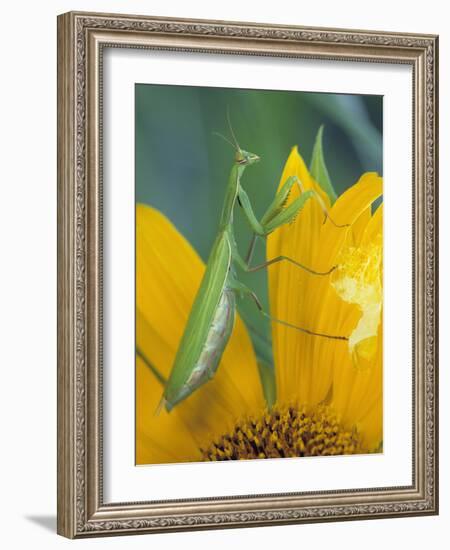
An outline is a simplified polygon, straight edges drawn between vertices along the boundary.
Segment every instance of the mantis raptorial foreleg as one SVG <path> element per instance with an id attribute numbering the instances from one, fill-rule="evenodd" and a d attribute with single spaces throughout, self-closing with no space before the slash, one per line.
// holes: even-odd
<path id="1" fill-rule="evenodd" d="M 291 190 L 296 180 L 296 176 L 293 176 L 288 178 L 281 188 L 276 194 L 274 199 L 267 209 L 260 222 L 258 221 L 254 213 L 248 196 L 242 187 L 239 190 L 238 197 L 240 206 L 242 207 L 252 229 L 257 236 L 265 236 L 270 232 L 267 226 L 268 223 L 272 222 L 275 217 L 282 213 Z M 287 213 L 285 210 L 285 218 L 288 220 L 296 215 L 297 211 L 302 206 L 297 203 Z M 308 199 L 306 195 L 301 201 L 304 202 Z"/>
<path id="2" fill-rule="evenodd" d="M 318 201 L 325 215 L 325 222 L 327 218 L 337 227 L 345 227 L 349 224 L 340 225 L 334 222 L 330 216 L 323 201 L 318 193 L 313 190 L 309 190 L 305 191 L 301 182 L 297 176 L 290 176 L 285 182 L 276 194 L 275 198 L 269 206 L 262 218 L 258 221 L 254 212 L 247 194 L 241 187 L 239 190 L 238 196 L 240 205 L 243 209 L 249 223 L 254 233 L 244 262 L 237 253 L 237 261 L 246 272 L 253 272 L 281 261 L 286 261 L 312 274 L 319 275 L 328 275 L 337 267 L 335 266 L 324 272 L 318 272 L 306 266 L 287 256 L 281 255 L 256 266 L 250 266 L 250 264 L 257 238 L 259 237 L 264 238 L 276 229 L 288 223 L 292 222 L 303 208 L 309 199 L 314 198 Z M 298 185 L 302 194 L 285 207 L 289 194 L 294 184 Z"/>
<path id="3" fill-rule="evenodd" d="M 238 195 L 239 203 L 243 209 L 249 223 L 254 233 L 259 236 L 264 237 L 268 235 L 276 229 L 288 223 L 292 222 L 310 199 L 314 198 L 320 206 L 325 216 L 324 222 L 329 219 L 332 224 L 339 228 L 347 227 L 348 224 L 340 225 L 333 221 L 321 197 L 316 191 L 311 189 L 305 190 L 303 185 L 297 176 L 293 176 L 288 178 L 276 195 L 263 216 L 260 221 L 257 220 L 246 192 L 240 187 Z M 286 201 L 294 184 L 298 185 L 301 194 L 292 201 L 289 205 L 285 206 Z"/>

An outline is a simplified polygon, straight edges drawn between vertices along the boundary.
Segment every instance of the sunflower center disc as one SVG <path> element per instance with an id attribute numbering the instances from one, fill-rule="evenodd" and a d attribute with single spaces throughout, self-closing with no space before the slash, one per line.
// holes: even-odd
<path id="1" fill-rule="evenodd" d="M 360 436 L 356 430 L 345 430 L 338 421 L 334 413 L 326 406 L 316 407 L 310 410 L 305 407 L 284 407 L 274 406 L 270 411 L 266 411 L 262 416 L 244 419 L 238 422 L 230 432 L 221 436 L 207 447 L 200 449 L 204 460 L 211 461 L 253 459 L 354 454 L 366 452 L 361 443 Z"/>

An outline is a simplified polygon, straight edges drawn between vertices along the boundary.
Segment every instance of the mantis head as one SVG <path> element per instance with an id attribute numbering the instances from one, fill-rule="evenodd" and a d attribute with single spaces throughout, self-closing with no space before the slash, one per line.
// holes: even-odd
<path id="1" fill-rule="evenodd" d="M 254 153 L 248 152 L 239 148 L 236 152 L 235 159 L 236 164 L 243 165 L 250 165 L 255 163 L 259 161 L 260 157 Z"/>
<path id="2" fill-rule="evenodd" d="M 232 127 L 230 117 L 229 110 L 227 110 L 227 117 L 229 128 L 232 138 L 232 142 L 228 142 L 234 147 L 236 151 L 235 158 L 235 163 L 241 165 L 247 166 L 255 163 L 259 161 L 260 157 L 253 153 L 243 150 L 239 145 Z"/>
<path id="3" fill-rule="evenodd" d="M 235 163 L 239 165 L 247 166 L 255 163 L 259 161 L 260 157 L 253 153 L 241 149 L 233 135 L 234 143 L 218 132 L 214 132 L 214 134 L 219 136 L 232 146 L 235 150 Z"/>

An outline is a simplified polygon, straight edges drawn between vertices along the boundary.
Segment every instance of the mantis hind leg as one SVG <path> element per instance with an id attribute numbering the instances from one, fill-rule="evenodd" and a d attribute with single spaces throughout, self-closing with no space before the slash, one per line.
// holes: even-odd
<path id="1" fill-rule="evenodd" d="M 246 271 L 250 272 L 254 272 L 265 268 L 271 265 L 282 261 L 286 261 L 298 267 L 307 272 L 315 275 L 324 276 L 331 274 L 335 270 L 337 266 L 332 266 L 328 271 L 322 272 L 316 271 L 296 261 L 289 257 L 281 255 L 262 263 L 255 266 L 251 266 L 247 265 Z"/>
<path id="2" fill-rule="evenodd" d="M 252 298 L 261 314 L 269 320 L 309 335 L 335 340 L 344 341 L 348 341 L 348 337 L 344 336 L 327 334 L 319 332 L 306 328 L 295 325 L 284 320 L 279 319 L 272 316 L 264 310 L 262 305 L 259 299 L 255 293 L 245 285 L 234 279 L 229 283 L 231 287 L 237 294 L 248 296 Z"/>

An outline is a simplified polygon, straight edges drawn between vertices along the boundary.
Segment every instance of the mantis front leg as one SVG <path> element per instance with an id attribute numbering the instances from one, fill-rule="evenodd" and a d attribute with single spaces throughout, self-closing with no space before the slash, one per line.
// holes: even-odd
<path id="1" fill-rule="evenodd" d="M 325 215 L 325 222 L 328 218 L 336 227 L 347 227 L 348 224 L 340 225 L 334 222 L 330 216 L 319 194 L 313 190 L 309 190 L 305 191 L 300 181 L 297 176 L 291 176 L 286 181 L 278 192 L 260 222 L 257 220 L 246 192 L 240 186 L 238 195 L 239 203 L 243 209 L 249 223 L 253 231 L 253 235 L 247 255 L 244 262 L 240 259 L 237 260 L 245 271 L 252 272 L 281 261 L 287 261 L 312 274 L 319 275 L 328 275 L 337 267 L 335 266 L 324 272 L 318 272 L 286 256 L 281 255 L 256 266 L 250 266 L 250 264 L 257 238 L 259 237 L 264 238 L 276 229 L 288 223 L 292 222 L 303 208 L 309 199 L 314 198 L 318 201 Z M 288 207 L 284 207 L 294 183 L 298 185 L 301 193 Z"/>
<path id="2" fill-rule="evenodd" d="M 305 190 L 301 182 L 297 176 L 291 176 L 286 181 L 278 192 L 260 221 L 258 221 L 254 213 L 248 196 L 240 185 L 238 195 L 239 203 L 243 209 L 249 223 L 255 234 L 262 237 L 266 236 L 276 229 L 284 225 L 293 221 L 310 199 L 315 199 L 318 203 L 324 214 L 324 223 L 328 218 L 332 224 L 339 228 L 348 227 L 348 224 L 337 224 L 331 217 L 320 195 L 314 190 Z M 285 205 L 294 184 L 298 186 L 301 194 L 287 206 Z"/>
<path id="3" fill-rule="evenodd" d="M 253 254 L 256 241 L 258 237 L 264 238 L 273 231 L 279 227 L 292 221 L 303 208 L 307 201 L 312 197 L 316 196 L 314 191 L 310 190 L 304 192 L 288 206 L 283 208 L 292 187 L 295 183 L 301 185 L 298 179 L 294 176 L 287 179 L 285 183 L 278 192 L 275 198 L 260 221 L 258 221 L 254 213 L 248 196 L 242 188 L 239 189 L 239 202 L 245 213 L 253 232 L 252 240 L 249 247 L 245 260 L 239 255 L 236 245 L 234 248 L 235 259 L 242 269 L 247 272 L 252 272 L 257 271 L 278 262 L 285 261 L 290 263 L 298 267 L 303 270 L 315 275 L 329 275 L 337 266 L 333 266 L 328 270 L 324 272 L 318 272 L 287 256 L 281 255 L 255 266 L 250 265 Z"/>

